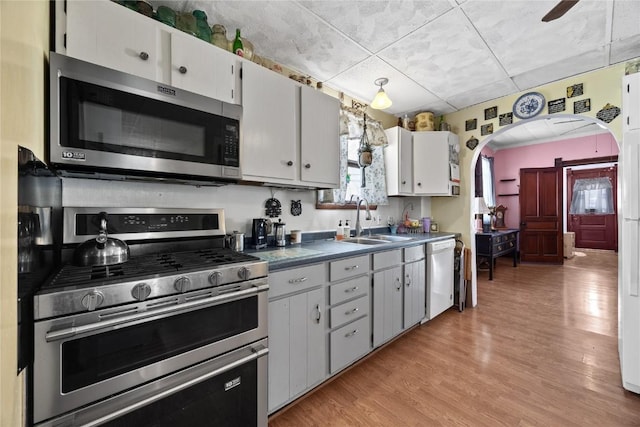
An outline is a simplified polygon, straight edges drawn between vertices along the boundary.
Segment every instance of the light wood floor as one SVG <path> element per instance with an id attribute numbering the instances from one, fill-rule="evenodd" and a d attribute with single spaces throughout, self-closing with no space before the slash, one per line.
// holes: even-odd
<path id="1" fill-rule="evenodd" d="M 585 255 L 568 260 L 564 266 L 522 265 L 512 268 L 508 259 L 499 259 L 493 282 L 488 282 L 488 272 L 479 273 L 479 306 L 461 313 L 451 310 L 404 335 L 328 384 L 318 389 L 270 420 L 269 427 L 304 426 L 605 426 L 640 425 L 640 396 L 624 390 L 621 386 L 617 345 L 617 255 L 613 252 L 577 250 Z"/>

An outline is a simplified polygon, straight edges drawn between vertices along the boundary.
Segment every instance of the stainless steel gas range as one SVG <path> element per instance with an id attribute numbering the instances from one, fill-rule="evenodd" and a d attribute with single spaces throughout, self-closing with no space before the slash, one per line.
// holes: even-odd
<path id="1" fill-rule="evenodd" d="M 126 241 L 131 249 L 131 258 L 122 264 L 90 266 L 63 265 L 34 297 L 34 423 L 45 426 L 124 426 L 267 425 L 267 318 L 268 264 L 257 258 L 223 248 L 224 214 L 222 210 L 205 210 L 64 208 L 64 242 L 67 246 L 92 238 L 97 233 L 101 210 L 107 212 L 109 235 Z"/>

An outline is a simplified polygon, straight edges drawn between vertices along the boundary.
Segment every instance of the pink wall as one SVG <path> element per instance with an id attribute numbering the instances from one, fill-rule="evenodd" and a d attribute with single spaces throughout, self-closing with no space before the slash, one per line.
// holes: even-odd
<path id="1" fill-rule="evenodd" d="M 553 167 L 555 158 L 561 158 L 565 160 L 574 160 L 594 158 L 618 155 L 618 146 L 612 134 L 608 133 L 601 134 L 588 136 L 540 144 L 498 150 L 494 154 L 494 164 L 496 195 L 496 202 L 508 208 L 505 215 L 506 226 L 510 228 L 519 228 L 519 198 L 515 196 L 498 196 L 502 194 L 519 193 L 519 172 L 520 168 Z M 513 179 L 517 181 L 505 182 L 500 182 L 501 179 Z"/>

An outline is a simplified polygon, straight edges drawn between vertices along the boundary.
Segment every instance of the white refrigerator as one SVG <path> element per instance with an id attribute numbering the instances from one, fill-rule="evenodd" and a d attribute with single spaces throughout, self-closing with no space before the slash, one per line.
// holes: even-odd
<path id="1" fill-rule="evenodd" d="M 619 240 L 620 244 L 618 277 L 619 317 L 619 351 L 623 388 L 640 394 L 640 74 L 626 76 L 623 80 L 623 139 L 619 157 L 620 172 L 619 211 Z"/>

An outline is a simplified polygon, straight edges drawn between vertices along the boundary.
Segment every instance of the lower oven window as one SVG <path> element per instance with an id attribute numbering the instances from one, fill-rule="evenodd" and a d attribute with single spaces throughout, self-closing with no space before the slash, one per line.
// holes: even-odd
<path id="1" fill-rule="evenodd" d="M 62 392 L 69 392 L 171 357 L 251 330 L 258 327 L 258 296 L 247 298 L 168 317 L 65 342 L 62 346 Z"/>
<path id="2" fill-rule="evenodd" d="M 257 425 L 258 391 L 257 361 L 255 360 L 176 393 L 127 414 L 103 425 L 113 427 L 154 426 L 152 427 L 199 426 L 233 427 Z"/>

